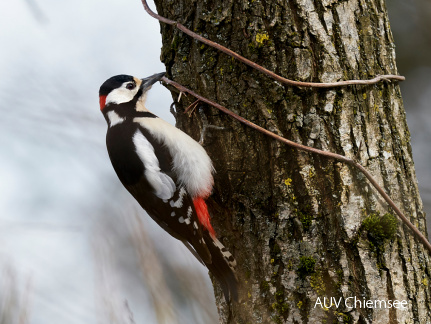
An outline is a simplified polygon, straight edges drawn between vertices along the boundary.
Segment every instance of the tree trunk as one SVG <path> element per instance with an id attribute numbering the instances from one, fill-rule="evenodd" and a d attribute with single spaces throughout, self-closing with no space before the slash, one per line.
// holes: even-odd
<path id="1" fill-rule="evenodd" d="M 279 143 L 232 119 L 212 107 L 200 105 L 210 124 L 227 128 L 223 130 L 208 129 L 204 144 L 216 167 L 215 188 L 209 202 L 212 222 L 220 239 L 237 259 L 241 301 L 227 305 L 217 285 L 215 291 L 221 323 L 422 323 L 431 322 L 431 256 L 393 214 L 390 208 L 359 172 L 340 162 L 296 150 Z M 173 27 L 161 24 L 163 43 L 161 58 L 166 65 L 168 77 L 223 105 L 247 119 L 293 141 L 355 158 L 368 169 L 421 232 L 426 232 L 425 217 L 416 179 L 407 125 L 399 85 L 386 82 L 371 86 L 353 86 L 331 89 L 310 89 L 285 86 L 180 32 Z M 394 45 L 384 0 L 250 0 L 155 0 L 159 14 L 179 22 L 196 32 L 229 48 L 287 78 L 302 81 L 327 82 L 352 79 L 370 79 L 379 74 L 397 74 Z M 198 140 L 203 120 L 197 108 L 190 119 L 180 108 L 176 125 Z M 375 300 L 405 300 L 404 308 L 375 308 Z M 373 308 L 368 308 L 348 297 L 372 301 Z M 184 96 L 179 105 L 183 109 L 196 99 Z M 329 297 L 344 298 L 338 306 L 329 303 Z"/>

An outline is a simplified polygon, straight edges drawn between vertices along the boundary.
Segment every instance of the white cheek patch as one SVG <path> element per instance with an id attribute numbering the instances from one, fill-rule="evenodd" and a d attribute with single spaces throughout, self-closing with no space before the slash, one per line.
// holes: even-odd
<path id="1" fill-rule="evenodd" d="M 146 139 L 144 135 L 138 130 L 133 137 L 133 143 L 134 143 L 136 152 L 143 163 L 145 167 L 145 175 L 147 179 L 150 184 L 154 189 L 155 195 L 161 199 L 170 199 L 174 194 L 176 187 L 174 182 L 171 177 L 162 172 L 159 166 L 159 162 L 154 152 L 154 149 L 150 142 Z"/>
<path id="2" fill-rule="evenodd" d="M 115 104 L 119 104 L 131 101 L 139 90 L 138 86 L 131 90 L 127 89 L 126 85 L 131 82 L 126 82 L 119 88 L 115 89 L 110 92 L 106 98 L 106 102 L 105 105 L 107 105 L 110 103 Z"/>

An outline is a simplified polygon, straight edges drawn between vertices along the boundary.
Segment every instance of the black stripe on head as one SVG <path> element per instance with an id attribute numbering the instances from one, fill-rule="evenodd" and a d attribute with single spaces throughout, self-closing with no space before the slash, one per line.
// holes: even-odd
<path id="1" fill-rule="evenodd" d="M 101 86 L 99 92 L 99 96 L 106 96 L 113 90 L 120 87 L 124 82 L 133 81 L 135 81 L 133 77 L 129 75 L 118 75 L 110 78 L 105 81 Z"/>

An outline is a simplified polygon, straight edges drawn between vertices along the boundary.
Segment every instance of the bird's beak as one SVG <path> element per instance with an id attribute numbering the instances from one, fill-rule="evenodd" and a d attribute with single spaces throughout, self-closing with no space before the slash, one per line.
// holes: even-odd
<path id="1" fill-rule="evenodd" d="M 142 82 L 140 87 L 144 92 L 150 88 L 151 88 L 152 85 L 158 81 L 162 80 L 161 79 L 165 74 L 165 72 L 161 72 L 163 73 L 158 73 L 153 75 L 146 78 L 141 79 Z"/>

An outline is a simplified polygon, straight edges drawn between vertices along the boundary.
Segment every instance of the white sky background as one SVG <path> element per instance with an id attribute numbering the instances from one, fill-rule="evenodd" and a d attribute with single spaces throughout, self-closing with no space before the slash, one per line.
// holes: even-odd
<path id="1" fill-rule="evenodd" d="M 99 109 L 98 90 L 103 81 L 116 74 L 130 74 L 141 78 L 166 70 L 160 60 L 161 37 L 159 23 L 147 15 L 139 0 L 123 0 L 61 1 L 55 0 L 35 1 L 43 16 L 29 9 L 34 0 L 0 1 L 0 165 L 0 282 L 9 280 L 2 271 L 6 267 L 14 273 L 20 287 L 25 287 L 27 281 L 31 280 L 30 309 L 30 324 L 62 323 L 66 324 L 99 323 L 101 319 L 97 303 L 97 282 L 92 245 L 98 214 L 106 210 L 124 217 L 123 206 L 128 206 L 132 200 L 124 190 L 117 190 L 119 183 L 111 166 L 105 147 L 106 123 Z M 120 303 L 127 298 L 137 323 L 155 323 L 152 305 L 145 293 L 137 288 L 127 296 L 120 296 Z M 148 98 L 148 108 L 173 124 L 174 119 L 168 110 L 172 101 L 170 93 L 159 84 L 155 84 Z M 182 257 L 183 246 L 172 245 L 173 239 L 146 221 L 152 235 L 157 237 L 185 266 L 197 266 L 188 256 Z M 202 273 L 206 273 L 204 268 L 197 265 Z M 133 287 L 129 281 L 126 286 Z"/>
<path id="2" fill-rule="evenodd" d="M 99 323 L 93 251 L 91 246 L 95 222 L 104 209 L 120 215 L 128 212 L 121 209 L 133 200 L 120 188 L 106 152 L 105 143 L 106 124 L 99 110 L 98 89 L 103 81 L 116 74 L 130 74 L 141 78 L 165 70 L 159 60 L 161 41 L 158 22 L 147 16 L 139 0 L 78 0 L 72 1 L 36 0 L 43 17 L 36 16 L 29 6 L 35 0 L 0 1 L 0 277 L 0 286 L 5 277 L 2 270 L 6 264 L 15 273 L 21 287 L 31 279 L 30 324 L 62 323 L 66 324 Z M 429 105 L 431 101 L 431 86 L 424 81 L 430 71 L 421 69 L 412 73 L 402 87 L 403 94 L 410 91 L 405 100 L 413 143 L 415 162 L 424 200 L 431 201 L 431 174 L 428 167 L 431 154 L 429 143 L 431 137 Z M 148 106 L 154 113 L 173 123 L 174 119 L 169 112 L 171 94 L 158 83 L 149 94 Z M 144 292 L 136 291 L 127 296 L 137 323 L 155 323 L 154 315 L 150 312 L 152 306 Z M 146 222 L 153 237 L 158 237 L 171 255 L 182 255 L 182 246 L 172 245 L 172 240 L 159 229 Z M 186 266 L 191 264 L 205 274 L 204 268 L 192 262 L 188 255 L 178 261 Z M 422 84 L 420 93 L 416 84 Z"/>

